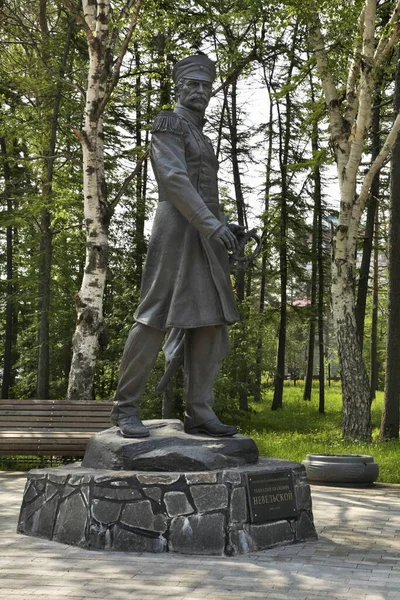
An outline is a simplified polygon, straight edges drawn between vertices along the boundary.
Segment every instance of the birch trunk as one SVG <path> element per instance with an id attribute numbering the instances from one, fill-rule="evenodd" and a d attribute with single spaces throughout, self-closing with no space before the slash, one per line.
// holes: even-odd
<path id="1" fill-rule="evenodd" d="M 104 161 L 99 148 L 102 144 L 103 124 L 101 118 L 95 126 L 87 116 L 82 133 L 86 134 L 82 143 L 84 176 L 84 214 L 86 229 L 86 252 L 84 273 L 81 288 L 76 297 L 77 322 L 73 340 L 73 353 L 67 395 L 68 399 L 88 400 L 92 398 L 93 382 L 95 365 L 99 347 L 99 339 L 104 330 L 103 315 L 103 297 L 106 279 L 106 272 L 108 256 L 108 216 L 103 214 L 102 206 L 105 196 Z"/>
<path id="2" fill-rule="evenodd" d="M 95 364 L 100 345 L 99 340 L 104 329 L 103 316 L 103 296 L 105 287 L 108 252 L 108 225 L 110 217 L 106 194 L 104 163 L 103 130 L 103 115 L 98 112 L 99 104 L 103 101 L 106 91 L 106 84 L 104 76 L 106 42 L 108 38 L 108 19 L 109 3 L 104 1 L 101 11 L 101 19 L 96 13 L 96 6 L 89 0 L 84 0 L 83 7 L 86 22 L 91 31 L 96 31 L 96 37 L 89 45 L 89 67 L 84 120 L 84 125 L 78 136 L 81 142 L 83 155 L 83 175 L 84 217 L 86 232 L 86 252 L 84 272 L 81 287 L 76 297 L 77 323 L 72 342 L 73 352 L 67 394 L 68 399 L 92 400 Z"/>
<path id="3" fill-rule="evenodd" d="M 336 331 L 342 383 L 343 410 L 342 427 L 343 436 L 353 439 L 367 439 L 371 436 L 369 389 L 369 381 L 362 355 L 359 340 L 357 333 L 354 307 L 355 303 L 354 292 L 354 277 L 351 265 L 335 260 L 333 264 L 332 275 L 332 291 L 333 315 Z"/>
<path id="4" fill-rule="evenodd" d="M 337 337 L 342 381 L 343 413 L 342 433 L 345 438 L 369 440 L 371 436 L 370 413 L 370 388 L 356 326 L 354 289 L 355 285 L 354 267 L 356 246 L 361 217 L 373 179 L 388 156 L 395 142 L 400 126 L 400 117 L 398 116 L 380 151 L 363 179 L 358 194 L 356 186 L 365 140 L 371 119 L 372 99 L 377 74 L 400 37 L 399 20 L 400 1 L 396 3 L 390 23 L 391 27 L 385 30 L 376 45 L 375 34 L 376 0 L 366 0 L 359 19 L 359 34 L 356 38 L 353 61 L 349 68 L 345 104 L 340 102 L 329 63 L 322 34 L 317 19 L 310 38 L 316 58 L 329 115 L 331 139 L 336 158 L 340 197 L 340 208 L 339 221 L 333 246 L 332 287 L 333 316 Z"/>
<path id="5" fill-rule="evenodd" d="M 83 128 L 75 133 L 81 142 L 83 155 L 83 173 L 84 219 L 86 231 L 86 251 L 84 272 L 81 287 L 76 297 L 77 323 L 72 342 L 73 350 L 67 394 L 68 399 L 89 400 L 93 395 L 93 382 L 97 355 L 100 348 L 105 345 L 106 331 L 103 319 L 103 299 L 105 286 L 109 244 L 108 235 L 109 223 L 116 203 L 122 194 L 120 190 L 112 203 L 107 202 L 104 162 L 104 145 L 103 114 L 112 92 L 118 82 L 122 63 L 137 23 L 141 0 L 126 0 L 121 9 L 115 23 L 110 22 L 111 11 L 110 0 L 82 0 L 82 12 L 77 11 L 76 4 L 71 0 L 64 0 L 65 4 L 80 24 L 87 38 L 89 55 L 89 65 Z M 121 41 L 119 37 L 121 24 L 130 14 L 130 22 L 125 36 Z M 114 62 L 114 50 L 118 40 L 121 49 Z M 124 184 L 121 190 L 126 190 Z"/>
<path id="6" fill-rule="evenodd" d="M 333 318 L 337 339 L 342 385 L 343 411 L 342 428 L 343 437 L 352 439 L 369 440 L 371 435 L 370 414 L 370 390 L 369 381 L 362 353 L 356 325 L 354 288 L 355 276 L 354 271 L 355 239 L 349 239 L 348 227 L 339 225 L 337 234 L 332 266 L 332 300 Z M 341 204 L 343 205 L 346 199 L 349 206 L 351 198 L 342 195 Z"/>

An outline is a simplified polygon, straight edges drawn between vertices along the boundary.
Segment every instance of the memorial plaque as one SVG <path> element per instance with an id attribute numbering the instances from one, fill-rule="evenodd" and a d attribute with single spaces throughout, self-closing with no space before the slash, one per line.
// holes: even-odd
<path id="1" fill-rule="evenodd" d="M 263 523 L 288 518 L 295 518 L 298 514 L 295 498 L 293 479 L 291 471 L 283 471 L 279 472 L 271 473 L 246 474 L 247 483 L 246 487 L 250 513 L 250 519 L 252 523 Z"/>

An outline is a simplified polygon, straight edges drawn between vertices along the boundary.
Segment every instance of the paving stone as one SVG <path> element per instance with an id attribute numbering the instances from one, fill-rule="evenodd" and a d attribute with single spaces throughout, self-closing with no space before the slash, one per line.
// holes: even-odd
<path id="1" fill-rule="evenodd" d="M 33 480 L 31 480 L 27 482 L 26 490 L 24 494 L 25 502 L 29 503 L 33 500 L 41 493 L 37 491 L 37 490 Z"/>
<path id="2" fill-rule="evenodd" d="M 216 483 L 217 479 L 217 477 L 216 473 L 208 472 L 204 472 L 206 473 L 194 473 L 186 474 L 185 477 L 186 481 L 189 485 L 193 484 L 204 483 Z"/>
<path id="3" fill-rule="evenodd" d="M 102 523 L 112 523 L 117 521 L 120 514 L 122 508 L 122 504 L 115 502 L 111 502 L 106 500 L 98 499 L 94 499 L 92 505 L 92 516 L 98 521 Z"/>
<path id="4" fill-rule="evenodd" d="M 172 520 L 170 528 L 169 547 L 172 552 L 177 552 L 191 554 L 221 555 L 223 553 L 225 544 L 224 527 L 225 518 L 223 514 L 216 513 L 209 515 L 194 515 L 186 517 L 177 517 Z"/>
<path id="5" fill-rule="evenodd" d="M 162 490 L 158 487 L 151 487 L 147 488 L 143 488 L 143 491 L 146 496 L 154 500 L 159 503 L 161 502 L 162 494 Z"/>
<path id="6" fill-rule="evenodd" d="M 154 484 L 163 485 L 170 485 L 177 482 L 180 478 L 180 474 L 158 474 L 156 475 L 137 475 L 137 479 L 141 484 L 148 485 Z"/>
<path id="7" fill-rule="evenodd" d="M 68 481 L 69 485 L 80 487 L 84 485 L 88 485 L 91 481 L 91 476 L 88 474 L 74 474 L 69 477 Z M 50 481 L 51 479 L 51 473 L 50 475 Z"/>
<path id="8" fill-rule="evenodd" d="M 245 522 L 247 519 L 247 502 L 245 488 L 243 487 L 239 487 L 232 490 L 231 503 L 230 509 L 231 519 L 234 522 Z"/>
<path id="9" fill-rule="evenodd" d="M 118 487 L 112 487 L 95 485 L 93 492 L 93 497 L 96 498 L 116 500 L 122 501 L 123 500 L 132 500 L 137 499 L 142 497 L 140 491 L 130 487 L 126 489 Z"/>
<path id="10" fill-rule="evenodd" d="M 191 493 L 195 503 L 196 507 L 200 513 L 226 508 L 228 504 L 228 492 L 226 486 L 221 484 L 215 484 L 211 485 L 192 485 L 190 488 Z"/>
<path id="11" fill-rule="evenodd" d="M 185 515 L 193 513 L 194 511 L 186 496 L 183 492 L 176 492 L 172 491 L 164 494 L 164 500 L 167 510 L 169 517 L 175 517 L 181 515 Z"/>
<path id="12" fill-rule="evenodd" d="M 58 494 L 53 496 L 47 500 L 41 509 L 39 514 L 37 515 L 36 526 L 36 534 L 50 539 L 52 538 L 56 515 L 57 508 L 58 508 L 60 499 Z"/>
<path id="13" fill-rule="evenodd" d="M 239 485 L 241 482 L 241 477 L 240 473 L 233 471 L 224 471 L 222 475 L 222 482 L 224 483 L 228 483 L 234 485 Z"/>
<path id="14" fill-rule="evenodd" d="M 146 530 L 159 532 L 162 533 L 166 531 L 167 527 L 167 520 L 165 516 L 161 514 L 154 515 L 150 500 L 144 500 L 126 504 L 121 515 L 121 524 L 134 528 L 138 528 Z"/>
<path id="15" fill-rule="evenodd" d="M 271 547 L 277 544 L 290 543 L 294 541 L 294 532 L 287 521 L 278 521 L 272 523 L 256 525 L 244 525 L 244 530 L 254 543 L 257 548 L 266 548 Z"/>
<path id="16" fill-rule="evenodd" d="M 315 531 L 314 524 L 310 516 L 307 512 L 303 511 L 295 522 L 295 541 L 317 540 L 317 535 Z"/>
<path id="17" fill-rule="evenodd" d="M 134 547 L 136 552 L 165 552 L 167 545 L 166 539 L 162 536 L 152 537 L 142 536 L 135 533 L 116 526 L 113 528 L 112 550 L 130 552 Z"/>
<path id="18" fill-rule="evenodd" d="M 18 530 L 20 533 L 31 534 L 35 534 L 37 531 L 37 526 L 38 522 L 39 514 L 44 502 L 44 494 L 36 496 L 34 500 L 29 503 L 25 502 L 22 503 L 20 517 L 18 526 Z"/>
<path id="19" fill-rule="evenodd" d="M 302 481 L 301 484 L 296 486 L 296 503 L 298 510 L 302 510 L 311 511 L 312 509 L 312 504 L 310 492 L 310 486 L 306 481 Z"/>
<path id="20" fill-rule="evenodd" d="M 53 539 L 60 542 L 68 544 L 84 545 L 85 541 L 85 531 L 87 519 L 87 507 L 81 494 L 78 492 L 66 498 L 60 506 L 54 529 Z"/>

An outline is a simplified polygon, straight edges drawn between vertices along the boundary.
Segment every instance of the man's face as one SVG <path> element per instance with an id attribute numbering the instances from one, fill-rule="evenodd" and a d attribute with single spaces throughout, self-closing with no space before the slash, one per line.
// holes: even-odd
<path id="1" fill-rule="evenodd" d="M 191 79 L 183 79 L 182 86 L 179 93 L 179 104 L 186 108 L 187 108 L 196 112 L 203 113 L 207 107 L 211 97 L 212 89 L 212 84 L 206 81 Z"/>

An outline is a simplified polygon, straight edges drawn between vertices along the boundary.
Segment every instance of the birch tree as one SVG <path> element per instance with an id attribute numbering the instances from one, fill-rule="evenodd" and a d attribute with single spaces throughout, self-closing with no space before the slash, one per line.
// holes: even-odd
<path id="1" fill-rule="evenodd" d="M 365 141 L 371 121 L 373 94 L 377 76 L 387 64 L 400 37 L 400 0 L 393 3 L 394 8 L 387 27 L 378 32 L 376 25 L 377 0 L 365 0 L 358 19 L 358 25 L 345 90 L 340 90 L 336 82 L 324 32 L 315 4 L 310 39 L 311 48 L 314 52 L 328 112 L 331 141 L 336 161 L 340 198 L 339 221 L 336 228 L 333 243 L 332 270 L 332 294 L 333 314 L 337 338 L 342 381 L 343 409 L 342 434 L 347 438 L 369 440 L 371 435 L 370 414 L 370 388 L 356 327 L 354 287 L 355 279 L 355 260 L 357 239 L 361 219 L 371 185 L 375 175 L 386 161 L 393 147 L 400 129 L 400 116 L 398 115 L 378 154 L 366 171 L 360 169 Z"/>
<path id="2" fill-rule="evenodd" d="M 82 145 L 83 161 L 83 180 L 84 214 L 86 233 L 86 255 L 84 273 L 81 287 L 76 297 L 77 322 L 73 340 L 73 353 L 67 395 L 69 399 L 91 399 L 96 358 L 100 347 L 104 342 L 105 330 L 103 319 L 103 298 L 106 279 L 108 248 L 108 227 L 116 202 L 108 202 L 106 190 L 106 177 L 104 165 L 104 113 L 113 91 L 119 80 L 122 64 L 137 23 L 141 0 L 127 0 L 121 3 L 104 0 L 82 0 L 82 10 L 77 10 L 74 0 L 64 0 L 64 5 L 75 17 L 86 36 L 89 55 L 89 64 L 86 91 L 81 90 L 85 96 L 85 108 L 82 128 L 73 130 Z"/>

